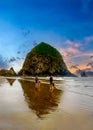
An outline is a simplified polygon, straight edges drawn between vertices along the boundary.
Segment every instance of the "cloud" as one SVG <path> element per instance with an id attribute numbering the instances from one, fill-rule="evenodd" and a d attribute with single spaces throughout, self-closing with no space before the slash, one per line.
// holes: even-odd
<path id="1" fill-rule="evenodd" d="M 93 62 L 92 60 L 93 56 L 93 51 L 91 51 L 87 49 L 86 48 L 90 47 L 88 46 L 89 44 L 93 39 L 93 38 L 91 35 L 90 37 L 86 37 L 79 41 L 71 40 L 68 39 L 64 41 L 64 42 L 66 46 L 62 48 L 59 49 L 60 53 L 62 54 L 65 61 L 68 67 L 68 68 L 70 71 L 75 73 L 77 70 L 90 69 L 91 69 L 92 65 L 92 64 L 89 63 Z M 81 49 L 82 47 L 83 49 L 83 50 Z"/>
<path id="2" fill-rule="evenodd" d="M 11 62 L 11 67 L 12 65 L 15 71 L 16 72 L 20 72 L 18 71 L 22 68 L 24 61 L 24 59 L 19 57 L 18 56 L 14 62 Z"/>
<path id="3" fill-rule="evenodd" d="M 9 60 L 9 63 L 12 62 L 16 61 L 16 59 L 17 58 L 13 57 Z"/>
<path id="4" fill-rule="evenodd" d="M 8 60 L 9 63 L 13 63 L 19 61 L 19 60 L 23 60 L 25 58 L 19 57 L 13 57 Z"/>
<path id="5" fill-rule="evenodd" d="M 90 56 L 93 56 L 93 52 L 88 50 L 87 48 L 90 48 L 88 47 L 92 48 L 91 42 L 93 41 L 93 36 L 88 36 L 90 37 L 86 37 L 80 40 L 81 41 L 70 40 L 68 39 L 64 41 L 66 45 L 66 47 L 62 48 L 59 49 L 60 53 L 66 58 L 70 58 L 69 57 L 71 58 L 78 57 L 86 57 L 90 58 L 88 57 L 93 58 Z"/>
<path id="6" fill-rule="evenodd" d="M 6 59 L 1 55 L 0 56 L 0 69 L 5 69 L 9 67 L 9 65 Z"/>
<path id="7" fill-rule="evenodd" d="M 30 34 L 31 36 L 31 32 L 28 28 L 27 30 L 23 28 L 22 29 L 22 35 L 25 37 L 29 36 Z"/>
<path id="8" fill-rule="evenodd" d="M 17 54 L 20 54 L 22 52 L 18 51 Z"/>
<path id="9" fill-rule="evenodd" d="M 84 39 L 86 43 L 93 42 L 93 36 L 87 36 L 89 37 L 85 37 L 85 39 Z"/>
<path id="10" fill-rule="evenodd" d="M 59 49 L 60 53 L 62 54 L 66 64 L 67 64 L 68 68 L 71 72 L 74 72 L 80 68 L 77 67 L 79 67 L 78 63 L 79 65 L 78 61 L 76 64 L 75 59 L 79 57 L 80 57 L 82 52 L 81 52 L 79 48 L 80 48 L 81 45 L 80 42 L 72 40 L 69 40 L 69 39 L 65 41 L 66 47 L 62 48 Z"/>
<path id="11" fill-rule="evenodd" d="M 93 62 L 91 62 L 86 65 L 89 66 L 93 69 Z"/>
<path id="12" fill-rule="evenodd" d="M 66 40 L 65 43 L 67 46 L 64 48 L 60 48 L 60 50 L 59 50 L 62 55 L 66 58 L 73 57 L 78 55 L 82 52 L 79 50 L 80 44 L 81 43 L 71 40 Z"/>
<path id="13" fill-rule="evenodd" d="M 80 47 L 80 43 L 78 41 L 70 40 L 66 40 L 65 43 L 70 47 L 76 48 Z"/>
<path id="14" fill-rule="evenodd" d="M 24 58 L 20 57 L 16 56 L 18 57 L 13 57 L 8 60 L 7 61 L 7 65 L 8 63 L 9 67 L 12 67 L 13 65 L 13 67 L 16 73 L 17 72 L 22 68 L 22 67 L 24 60 Z"/>
<path id="15" fill-rule="evenodd" d="M 93 55 L 91 55 L 90 58 L 93 58 Z"/>
<path id="16" fill-rule="evenodd" d="M 17 57 L 16 58 L 16 59 L 21 60 L 23 58 Z"/>
<path id="17" fill-rule="evenodd" d="M 78 66 L 80 65 L 77 64 L 75 65 L 70 66 L 71 70 L 73 67 L 75 69 L 79 69 Z"/>

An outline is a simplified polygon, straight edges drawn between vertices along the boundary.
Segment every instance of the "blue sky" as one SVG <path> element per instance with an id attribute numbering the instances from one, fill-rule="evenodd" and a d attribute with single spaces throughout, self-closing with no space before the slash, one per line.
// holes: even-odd
<path id="1" fill-rule="evenodd" d="M 0 68 L 9 68 L 10 66 L 14 66 L 14 68 L 17 72 L 19 70 L 22 64 L 27 53 L 34 47 L 33 45 L 34 43 L 38 43 L 42 41 L 44 41 L 50 44 L 58 49 L 63 56 L 66 63 L 68 67 L 72 72 L 76 70 L 73 66 L 77 66 L 78 63 L 78 69 L 86 69 L 91 70 L 93 69 L 90 63 L 92 63 L 93 57 L 92 59 L 93 51 L 93 9 L 92 4 L 93 6 L 93 0 L 55 0 L 51 1 L 37 0 L 1 0 L 0 3 L 0 58 Z"/>

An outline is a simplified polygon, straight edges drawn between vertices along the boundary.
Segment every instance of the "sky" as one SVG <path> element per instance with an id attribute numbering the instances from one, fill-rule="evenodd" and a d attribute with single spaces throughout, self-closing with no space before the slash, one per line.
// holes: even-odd
<path id="1" fill-rule="evenodd" d="M 0 69 L 7 69 L 13 66 L 16 72 L 18 72 L 22 66 L 23 63 L 25 59 L 26 55 L 35 45 L 36 44 L 38 44 L 43 41 L 50 44 L 51 45 L 59 50 L 59 51 L 62 55 L 65 62 L 68 68 L 72 73 L 76 73 L 79 70 L 92 71 L 93 69 L 93 0 L 52 0 L 48 1 L 40 0 L 0 0 Z"/>

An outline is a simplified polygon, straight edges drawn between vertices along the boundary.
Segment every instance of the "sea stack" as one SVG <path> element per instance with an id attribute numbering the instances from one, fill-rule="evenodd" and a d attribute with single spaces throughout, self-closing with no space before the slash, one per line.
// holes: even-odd
<path id="1" fill-rule="evenodd" d="M 14 70 L 12 66 L 9 70 L 3 69 L 0 70 L 0 76 L 16 76 L 16 72 Z"/>
<path id="2" fill-rule="evenodd" d="M 35 46 L 27 55 L 22 68 L 19 73 L 19 75 L 29 75 L 33 76 L 35 75 L 46 76 L 50 74 L 52 74 L 56 76 L 64 76 L 69 73 L 69 72 L 65 63 L 62 57 L 62 56 L 57 49 L 46 43 L 42 42 L 41 43 Z"/>

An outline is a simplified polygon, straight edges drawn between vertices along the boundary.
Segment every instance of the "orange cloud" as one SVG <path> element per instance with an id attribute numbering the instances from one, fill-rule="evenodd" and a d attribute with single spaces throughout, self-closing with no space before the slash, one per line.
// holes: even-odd
<path id="1" fill-rule="evenodd" d="M 76 73 L 77 70 L 91 70 L 92 71 L 91 67 L 87 67 L 89 66 L 83 64 L 79 64 L 78 67 L 79 68 L 72 68 L 68 67 L 69 71 L 73 73 Z"/>
<path id="2" fill-rule="evenodd" d="M 89 58 L 92 56 L 93 56 L 93 52 L 84 52 L 79 49 L 80 45 L 80 43 L 78 42 L 74 42 L 70 40 L 67 40 L 66 42 L 67 46 L 64 48 L 60 48 L 59 50 L 60 52 L 63 56 L 64 60 L 67 65 L 68 69 L 73 73 L 75 73 L 77 69 L 83 70 L 88 69 L 92 69 L 88 66 L 86 65 L 91 62 L 92 62 L 93 59 Z M 78 64 L 78 68 L 73 67 L 71 68 L 72 65 L 75 65 Z M 86 40 L 92 40 L 92 36 L 91 38 L 87 38 Z"/>

